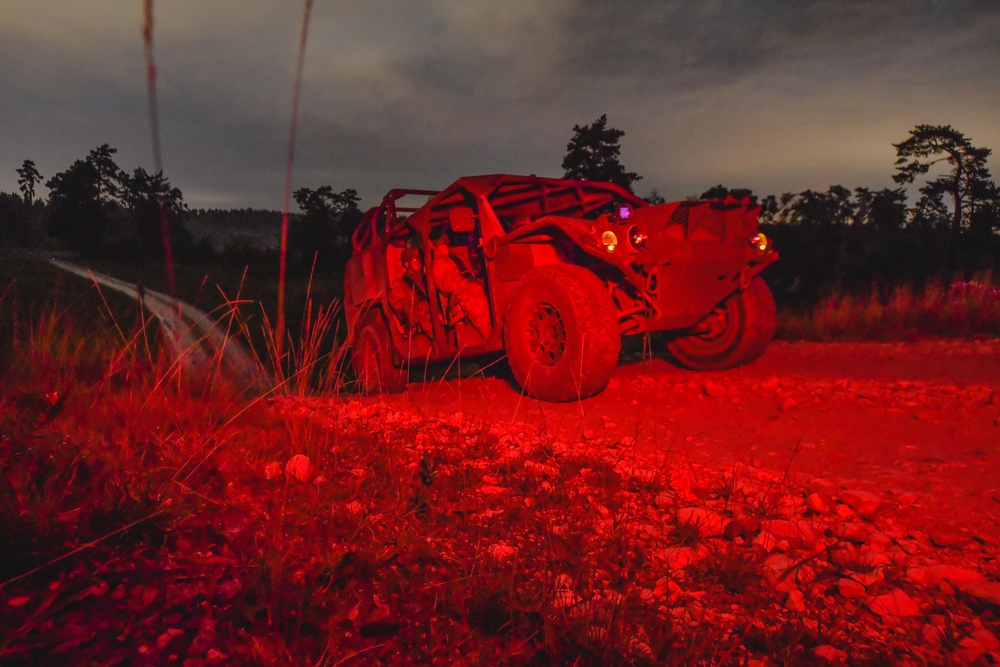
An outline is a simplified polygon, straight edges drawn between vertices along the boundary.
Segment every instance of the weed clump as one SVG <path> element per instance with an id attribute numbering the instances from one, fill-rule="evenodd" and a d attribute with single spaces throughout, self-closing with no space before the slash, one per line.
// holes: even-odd
<path id="1" fill-rule="evenodd" d="M 786 313 L 780 314 L 777 336 L 784 339 L 889 341 L 936 337 L 1000 336 L 1000 288 L 989 273 L 970 280 L 960 280 L 945 284 L 933 281 L 920 288 L 904 285 L 886 289 L 876 286 L 866 293 L 833 294 L 822 299 L 805 315 Z"/>

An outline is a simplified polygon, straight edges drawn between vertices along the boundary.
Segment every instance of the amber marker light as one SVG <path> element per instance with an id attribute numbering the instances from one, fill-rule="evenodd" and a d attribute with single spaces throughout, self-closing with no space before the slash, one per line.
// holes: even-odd
<path id="1" fill-rule="evenodd" d="M 770 239 L 762 233 L 758 233 L 749 239 L 750 245 L 754 247 L 759 251 L 763 253 L 770 249 Z"/>
<path id="2" fill-rule="evenodd" d="M 602 233 L 601 242 L 608 252 L 614 252 L 618 244 L 617 235 L 612 231 L 609 230 Z"/>

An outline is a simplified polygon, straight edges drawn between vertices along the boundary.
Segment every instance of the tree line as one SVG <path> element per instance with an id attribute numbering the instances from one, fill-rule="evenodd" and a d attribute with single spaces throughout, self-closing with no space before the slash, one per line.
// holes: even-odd
<path id="1" fill-rule="evenodd" d="M 774 238 L 782 259 L 768 268 L 766 276 L 781 304 L 808 306 L 830 292 L 869 290 L 873 285 L 887 288 L 902 284 L 919 286 L 930 280 L 950 280 L 954 277 L 988 273 L 1000 268 L 1000 191 L 987 166 L 992 150 L 974 145 L 966 136 L 949 125 L 917 125 L 903 141 L 893 144 L 896 154 L 894 181 L 898 187 L 875 190 L 834 185 L 825 190 L 758 197 L 751 189 L 715 185 L 690 199 L 748 197 L 760 204 L 762 228 Z M 625 169 L 620 160 L 620 141 L 625 132 L 609 126 L 605 114 L 589 125 L 575 126 L 562 166 L 567 177 L 612 181 L 632 191 L 641 176 Z M 920 181 L 915 202 L 908 206 L 908 186 Z M 664 202 L 655 190 L 644 198 L 651 203 Z"/>
<path id="2" fill-rule="evenodd" d="M 832 289 L 868 288 L 873 284 L 894 285 L 995 269 L 1000 253 L 1000 192 L 986 164 L 992 150 L 976 145 L 949 125 L 918 125 L 896 145 L 895 188 L 873 189 L 835 185 L 826 190 L 761 196 L 748 189 L 716 185 L 690 198 L 749 197 L 760 204 L 763 228 L 775 238 L 783 259 L 767 271 L 780 302 L 808 304 Z M 85 258 L 145 261 L 163 259 L 167 239 L 179 261 L 206 261 L 220 258 L 219 251 L 206 241 L 195 241 L 188 224 L 228 226 L 259 219 L 261 225 L 280 224 L 280 214 L 272 211 L 190 210 L 181 193 L 162 173 L 150 174 L 139 166 L 128 173 L 115 163 L 116 150 L 105 143 L 46 181 L 29 159 L 17 170 L 20 193 L 0 193 L 0 238 L 28 247 L 43 247 L 55 242 Z M 291 217 L 289 263 L 291 270 L 340 270 L 350 253 L 350 237 L 362 215 L 357 191 L 323 186 L 294 191 L 298 212 Z M 611 181 L 632 191 L 643 176 L 627 170 L 621 162 L 621 140 L 625 133 L 609 125 L 605 114 L 588 125 L 575 125 L 562 164 L 565 177 Z M 275 253 L 246 246 L 222 250 L 221 258 L 235 262 L 260 261 L 247 255 Z M 653 204 L 664 200 L 654 189 L 644 198 Z M 915 185 L 918 197 L 910 206 L 907 186 Z M 49 190 L 47 200 L 38 195 L 41 184 Z"/>
<path id="3" fill-rule="evenodd" d="M 169 229 L 169 243 L 175 258 L 181 261 L 209 261 L 222 258 L 237 262 L 265 259 L 268 251 L 249 243 L 219 249 L 206 240 L 196 241 L 189 226 L 230 228 L 279 226 L 280 212 L 250 209 L 224 210 L 189 209 L 181 193 L 162 173 L 152 174 L 139 167 L 128 173 L 115 162 L 116 149 L 104 143 L 63 171 L 46 180 L 29 158 L 17 170 L 20 193 L 0 193 L 0 238 L 30 248 L 58 246 L 83 258 L 125 261 L 163 260 L 167 246 L 162 230 Z M 311 270 L 314 259 L 329 267 L 346 262 L 350 237 L 362 215 L 356 190 L 348 189 L 337 193 L 328 185 L 316 189 L 302 188 L 293 193 L 301 212 L 292 216 L 294 223 L 289 241 L 293 268 Z M 49 190 L 47 200 L 37 196 L 42 184 Z"/>
<path id="4" fill-rule="evenodd" d="M 54 241 L 85 258 L 132 258 L 142 260 L 163 259 L 164 243 L 161 224 L 164 218 L 169 222 L 170 240 L 173 246 L 190 256 L 194 244 L 183 223 L 187 210 L 182 193 L 161 174 L 151 174 L 139 166 L 129 173 L 119 167 L 113 158 L 117 150 L 105 143 L 46 181 L 32 160 L 25 160 L 17 172 L 21 195 L 0 193 L 0 233 L 26 246 L 49 246 Z M 47 202 L 37 197 L 37 188 L 43 181 L 49 192 Z"/>

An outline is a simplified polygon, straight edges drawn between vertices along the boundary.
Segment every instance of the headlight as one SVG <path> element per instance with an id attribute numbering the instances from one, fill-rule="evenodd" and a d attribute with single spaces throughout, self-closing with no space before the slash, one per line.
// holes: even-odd
<path id="1" fill-rule="evenodd" d="M 632 247 L 637 250 L 643 250 L 646 246 L 648 239 L 648 234 L 636 226 L 632 226 L 629 230 L 628 235 L 629 241 Z"/>
<path id="2" fill-rule="evenodd" d="M 761 253 L 767 252 L 770 248 L 771 240 L 762 233 L 759 232 L 749 239 L 749 244 Z"/>
<path id="3" fill-rule="evenodd" d="M 608 252 L 613 252 L 616 248 L 618 244 L 618 240 L 616 234 L 612 231 L 608 230 L 603 232 L 601 238 L 601 243 Z"/>

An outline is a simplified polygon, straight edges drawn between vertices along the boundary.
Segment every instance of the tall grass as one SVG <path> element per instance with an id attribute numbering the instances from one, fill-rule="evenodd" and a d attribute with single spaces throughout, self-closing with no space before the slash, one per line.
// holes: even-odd
<path id="1" fill-rule="evenodd" d="M 347 359 L 344 349 L 341 345 L 343 333 L 340 329 L 340 302 L 335 299 L 328 303 L 317 305 L 312 297 L 313 282 L 311 277 L 306 288 L 305 302 L 297 338 L 292 336 L 283 326 L 272 326 L 266 311 L 262 310 L 263 328 L 268 359 L 273 370 L 276 388 L 282 394 L 303 397 L 309 395 L 327 395 L 340 392 L 344 387 L 343 372 Z M 279 343 L 278 336 L 287 336 L 287 340 Z"/>
<path id="2" fill-rule="evenodd" d="M 269 264 L 246 264 L 238 262 L 217 261 L 208 263 L 177 264 L 176 271 L 179 298 L 206 312 L 223 313 L 237 305 L 238 320 L 246 325 L 243 333 L 260 359 L 272 365 L 272 351 L 277 350 L 273 340 L 277 316 L 277 291 L 274 277 L 278 268 Z M 342 271 L 305 271 L 300 274 L 289 275 L 286 288 L 286 330 L 282 353 L 288 365 L 289 357 L 284 347 L 291 342 L 300 343 L 302 334 L 305 321 L 319 322 L 318 304 L 323 304 L 331 319 L 329 333 L 342 337 L 344 333 L 341 314 L 335 305 L 342 293 Z M 145 287 L 168 293 L 168 286 L 162 269 L 150 265 L 104 262 L 95 262 L 94 269 Z M 326 341 L 329 348 L 333 343 L 333 339 Z"/>
<path id="3" fill-rule="evenodd" d="M 959 281 L 948 284 L 932 281 L 921 288 L 898 286 L 888 288 L 872 287 L 867 293 L 830 295 L 822 300 L 806 314 L 781 313 L 777 337 L 792 340 L 871 340 L 875 341 L 908 340 L 926 337 L 967 337 L 1000 335 L 1000 287 L 989 273 L 968 281 Z"/>
<path id="4" fill-rule="evenodd" d="M 8 287 L 0 299 L 3 363 L 0 367 L 0 541 L 0 597 L 5 611 L 0 622 L 0 663 L 34 664 L 66 660 L 134 663 L 175 624 L 189 631 L 189 616 L 153 623 L 152 597 L 142 602 L 135 595 L 155 596 L 158 607 L 178 587 L 190 587 L 191 579 L 213 578 L 212 588 L 224 585 L 221 601 L 229 605 L 240 591 L 254 591 L 255 604 L 266 604 L 268 618 L 283 629 L 295 613 L 284 596 L 260 591 L 287 584 L 285 555 L 299 537 L 283 505 L 273 512 L 274 520 L 261 522 L 255 502 L 245 502 L 267 462 L 304 452 L 319 465 L 329 459 L 330 437 L 305 424 L 295 425 L 270 415 L 261 395 L 246 397 L 213 378 L 223 368 L 215 363 L 190 382 L 183 364 L 164 355 L 155 324 L 139 317 L 129 326 L 111 320 L 106 326 L 80 325 L 67 310 L 51 303 L 33 320 L 19 316 L 15 287 Z M 322 368 L 334 307 L 326 307 L 304 323 L 304 343 L 293 356 L 289 377 L 298 392 L 317 377 L 328 388 L 334 378 Z M 251 522 L 255 527 L 245 545 L 232 533 Z M 103 599 L 108 611 L 94 615 L 88 597 Z M 126 628 L 127 641 L 107 634 L 110 627 Z M 233 335 L 247 326 L 234 315 Z M 113 602 L 107 598 L 116 585 L 120 596 Z M 226 553 L 213 561 L 212 550 Z M 234 553 L 236 542 L 248 548 Z M 193 608 L 182 613 L 204 616 Z M 120 658 L 124 646 L 131 658 Z"/>

